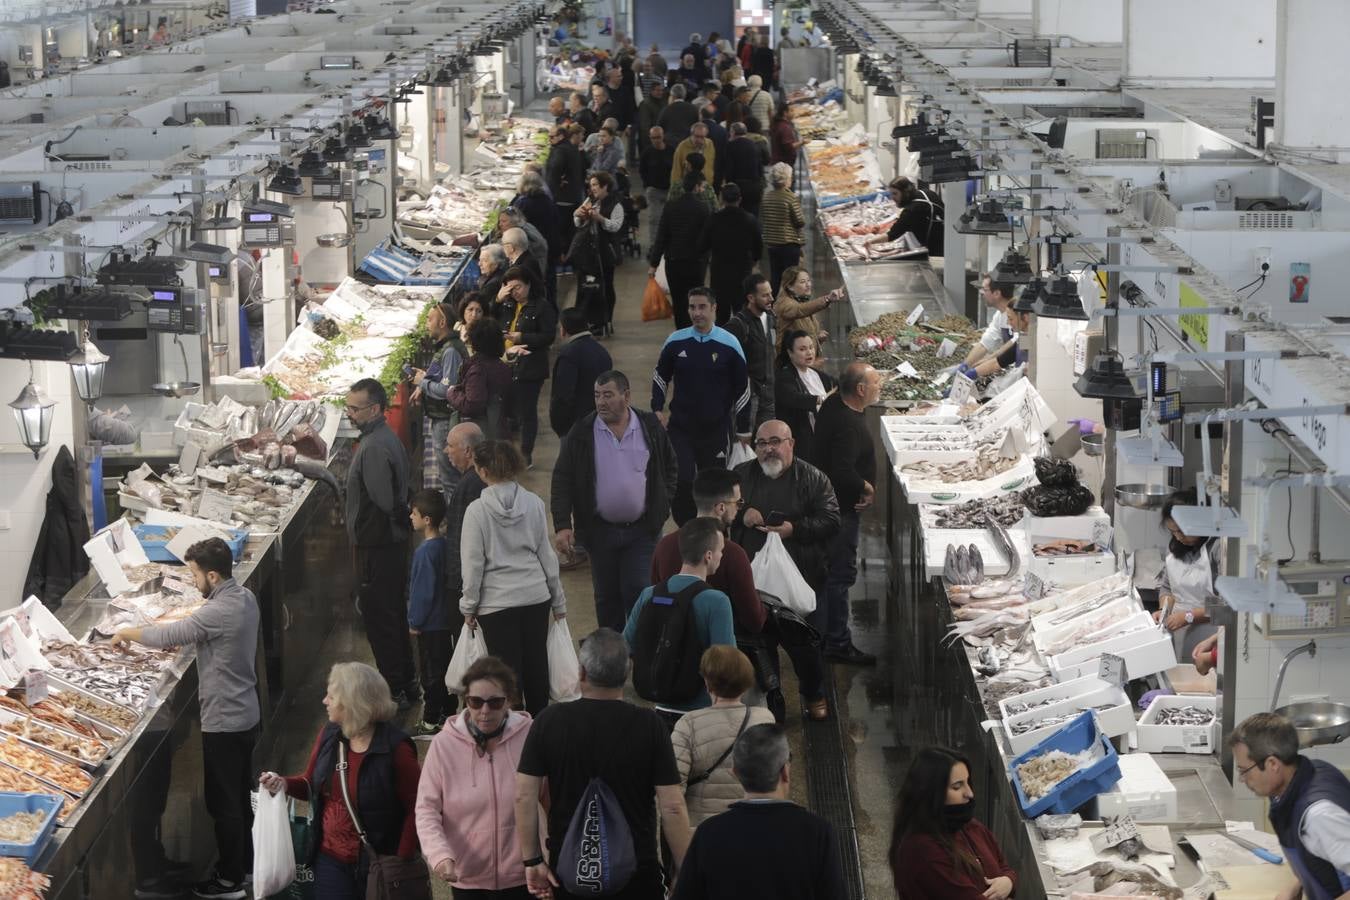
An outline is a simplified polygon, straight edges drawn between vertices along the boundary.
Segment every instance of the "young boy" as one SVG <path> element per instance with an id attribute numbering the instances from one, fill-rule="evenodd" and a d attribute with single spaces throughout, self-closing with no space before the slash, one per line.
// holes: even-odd
<path id="1" fill-rule="evenodd" d="M 415 494 L 411 504 L 410 520 L 412 528 L 424 538 L 413 554 L 409 588 L 408 621 L 410 633 L 416 640 L 420 673 L 425 692 L 422 720 L 414 728 L 414 736 L 432 736 L 438 732 L 444 720 L 454 711 L 455 705 L 443 682 L 451 658 L 452 637 L 449 627 L 449 613 L 445 589 L 447 544 L 440 532 L 447 506 L 441 491 L 426 489 Z"/>

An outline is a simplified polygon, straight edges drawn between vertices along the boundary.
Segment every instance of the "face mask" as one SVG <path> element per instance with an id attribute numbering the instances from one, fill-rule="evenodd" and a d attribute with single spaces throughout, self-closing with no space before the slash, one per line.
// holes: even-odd
<path id="1" fill-rule="evenodd" d="M 971 821 L 974 815 L 974 801 L 972 800 L 966 803 L 957 805 L 946 805 L 943 809 L 943 822 L 948 831 L 954 832 L 959 830 Z"/>

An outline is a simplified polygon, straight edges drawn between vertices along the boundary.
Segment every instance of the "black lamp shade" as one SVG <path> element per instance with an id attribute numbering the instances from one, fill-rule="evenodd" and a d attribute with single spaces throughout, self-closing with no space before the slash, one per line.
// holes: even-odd
<path id="1" fill-rule="evenodd" d="M 1010 230 L 1008 214 L 1002 204 L 996 199 L 986 198 L 971 205 L 960 217 L 956 230 L 961 233 L 970 234 L 1000 234 Z M 1030 273 L 1029 263 L 1026 267 L 1028 278 Z"/>
<path id="2" fill-rule="evenodd" d="M 331 174 L 331 170 L 326 164 L 318 151 L 311 149 L 304 153 L 298 165 L 297 172 L 302 177 L 311 177 L 322 176 Z"/>
<path id="3" fill-rule="evenodd" d="M 1025 284 L 1012 307 L 1013 311 L 1020 313 L 1035 313 L 1037 299 L 1044 285 L 1044 281 L 1034 275 L 1031 280 Z M 996 267 L 995 271 L 996 275 L 1000 271 Z"/>
<path id="4" fill-rule="evenodd" d="M 1080 396 L 1091 399 L 1114 400 L 1131 400 L 1138 397 L 1132 381 L 1125 372 L 1122 361 L 1116 353 L 1108 351 L 1098 353 L 1089 367 L 1075 384 L 1075 389 Z"/>
<path id="5" fill-rule="evenodd" d="M 1035 275 L 1031 266 L 1030 259 L 1024 254 L 1014 248 L 1009 248 L 991 274 L 992 279 L 996 281 L 1015 284 L 1026 284 L 1034 280 Z"/>
<path id="6" fill-rule="evenodd" d="M 295 196 L 303 194 L 303 185 L 301 179 L 290 165 L 284 163 L 267 185 L 267 190 L 274 192 Z"/>
<path id="7" fill-rule="evenodd" d="M 370 139 L 363 125 L 358 122 L 351 125 L 346 133 L 346 142 L 349 147 L 362 148 L 369 147 L 371 143 Z"/>
<path id="8" fill-rule="evenodd" d="M 366 118 L 366 129 L 370 139 L 379 141 L 392 140 L 398 136 L 387 118 L 372 116 Z"/>
<path id="9" fill-rule="evenodd" d="M 1053 318 L 1086 321 L 1089 317 L 1083 306 L 1078 294 L 1077 283 L 1066 274 L 1059 274 L 1043 285 L 1034 312 L 1046 318 Z"/>
<path id="10" fill-rule="evenodd" d="M 325 148 L 323 152 L 323 159 L 327 162 L 346 162 L 352 160 L 352 152 L 350 148 L 344 145 L 340 139 L 336 137 L 331 137 L 326 141 Z"/>

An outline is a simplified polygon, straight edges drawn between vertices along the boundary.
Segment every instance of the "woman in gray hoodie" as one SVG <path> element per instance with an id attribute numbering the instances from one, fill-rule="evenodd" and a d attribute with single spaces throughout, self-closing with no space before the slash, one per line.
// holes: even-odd
<path id="1" fill-rule="evenodd" d="M 517 448 L 504 441 L 486 441 L 474 449 L 475 470 L 486 486 L 481 496 L 468 506 L 463 523 L 460 547 L 464 591 L 458 604 L 469 629 L 482 628 L 487 651 L 508 664 L 519 677 L 524 707 L 535 717 L 549 701 L 549 675 L 546 644 L 550 608 L 555 619 L 565 618 L 566 600 L 560 580 L 558 560 L 549 539 L 547 518 L 543 499 L 520 486 L 515 480 L 526 466 Z"/>

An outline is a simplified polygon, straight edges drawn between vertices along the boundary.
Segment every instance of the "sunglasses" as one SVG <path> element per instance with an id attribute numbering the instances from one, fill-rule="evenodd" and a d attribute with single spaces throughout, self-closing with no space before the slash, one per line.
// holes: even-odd
<path id="1" fill-rule="evenodd" d="M 506 704 L 508 698 L 501 696 L 487 698 L 471 695 L 464 698 L 466 703 L 472 710 L 479 710 L 485 705 L 492 711 L 500 711 Z"/>

